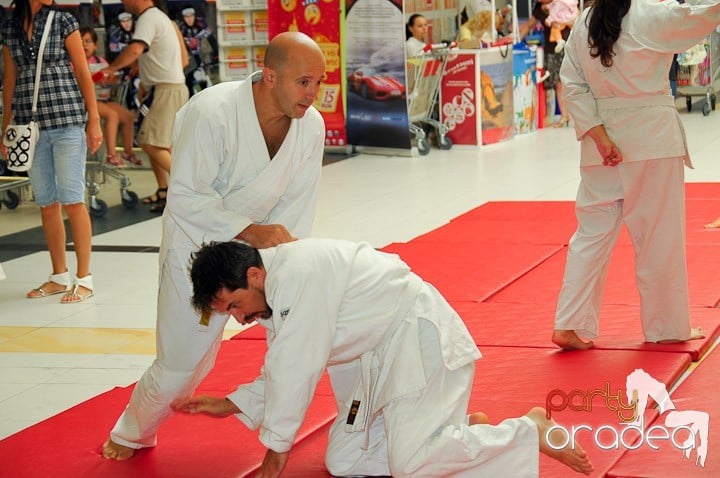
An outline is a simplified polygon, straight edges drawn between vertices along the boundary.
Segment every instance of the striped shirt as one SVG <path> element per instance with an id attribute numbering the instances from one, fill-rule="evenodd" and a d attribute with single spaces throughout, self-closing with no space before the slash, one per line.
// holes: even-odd
<path id="1" fill-rule="evenodd" d="M 70 34 L 79 29 L 79 25 L 72 13 L 56 11 L 45 47 L 39 89 L 36 119 L 41 129 L 54 129 L 85 124 L 86 114 L 83 98 L 70 65 L 70 58 L 65 46 L 65 41 Z M 28 42 L 25 32 L 13 17 L 3 24 L 2 41 L 8 47 L 17 69 L 16 80 L 12 108 L 16 124 L 28 123 L 31 119 L 32 102 L 38 53 L 46 21 L 50 8 L 43 7 L 35 16 L 33 25 L 32 42 Z"/>

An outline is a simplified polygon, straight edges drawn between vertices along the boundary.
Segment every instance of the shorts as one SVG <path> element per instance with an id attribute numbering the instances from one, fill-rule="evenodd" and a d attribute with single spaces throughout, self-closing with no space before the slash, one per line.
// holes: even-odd
<path id="1" fill-rule="evenodd" d="M 87 154 L 86 135 L 84 127 L 80 125 L 47 130 L 41 130 L 31 168 L 28 172 L 36 203 L 40 208 L 59 202 L 63 205 L 85 203 L 85 167 Z"/>
<path id="2" fill-rule="evenodd" d="M 189 94 L 187 86 L 183 83 L 181 84 L 158 84 L 154 86 L 154 98 L 148 113 L 143 120 L 136 138 L 139 145 L 145 144 L 161 148 L 170 149 L 172 144 L 172 138 L 174 126 L 175 116 L 182 106 L 187 102 Z"/>

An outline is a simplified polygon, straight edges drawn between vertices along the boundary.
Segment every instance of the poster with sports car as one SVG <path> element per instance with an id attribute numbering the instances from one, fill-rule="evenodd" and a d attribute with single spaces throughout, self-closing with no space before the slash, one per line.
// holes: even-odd
<path id="1" fill-rule="evenodd" d="M 345 28 L 347 99 L 347 126 L 348 142 L 352 145 L 410 149 L 410 138 L 406 97 L 404 19 L 401 0 L 345 0 L 346 9 Z"/>

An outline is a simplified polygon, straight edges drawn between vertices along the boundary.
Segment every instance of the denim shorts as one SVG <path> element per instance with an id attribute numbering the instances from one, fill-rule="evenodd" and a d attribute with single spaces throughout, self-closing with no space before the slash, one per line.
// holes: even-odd
<path id="1" fill-rule="evenodd" d="M 48 130 L 41 130 L 31 168 L 28 173 L 37 206 L 44 207 L 59 201 L 62 205 L 85 203 L 85 168 L 87 152 L 85 129 L 81 126 L 66 127 Z"/>

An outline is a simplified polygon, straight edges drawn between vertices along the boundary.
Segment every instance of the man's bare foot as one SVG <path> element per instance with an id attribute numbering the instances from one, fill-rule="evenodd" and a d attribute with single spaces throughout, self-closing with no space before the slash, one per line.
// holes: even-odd
<path id="1" fill-rule="evenodd" d="M 655 343 L 661 344 L 665 344 L 680 343 L 692 340 L 697 340 L 705 338 L 706 336 L 705 332 L 699 327 L 691 328 L 691 334 L 689 339 L 685 340 L 676 339 L 660 340 Z"/>
<path id="2" fill-rule="evenodd" d="M 122 445 L 118 444 L 114 442 L 109 438 L 103 445 L 102 449 L 103 457 L 107 459 L 118 460 L 126 460 L 132 457 L 135 453 L 135 449 Z"/>
<path id="3" fill-rule="evenodd" d="M 490 424 L 489 419 L 487 415 L 485 413 L 481 412 L 476 412 L 469 415 L 469 425 L 484 424 Z"/>
<path id="4" fill-rule="evenodd" d="M 554 330 L 552 337 L 552 342 L 554 343 L 564 350 L 586 350 L 592 348 L 595 344 L 591 341 L 584 341 L 572 330 Z"/>
<path id="5" fill-rule="evenodd" d="M 540 452 L 545 454 L 551 458 L 555 459 L 577 472 L 588 475 L 593 471 L 593 467 L 585 452 L 578 443 L 569 443 L 564 447 L 558 449 L 558 445 L 568 440 L 567 433 L 559 429 L 555 429 L 549 432 L 550 428 L 558 424 L 553 420 L 546 418 L 546 410 L 540 407 L 535 407 L 526 414 L 530 419 L 534 421 L 538 429 L 539 435 Z"/>
<path id="6" fill-rule="evenodd" d="M 710 223 L 704 225 L 704 228 L 711 229 L 716 229 L 720 228 L 720 218 L 717 218 L 716 220 Z"/>

